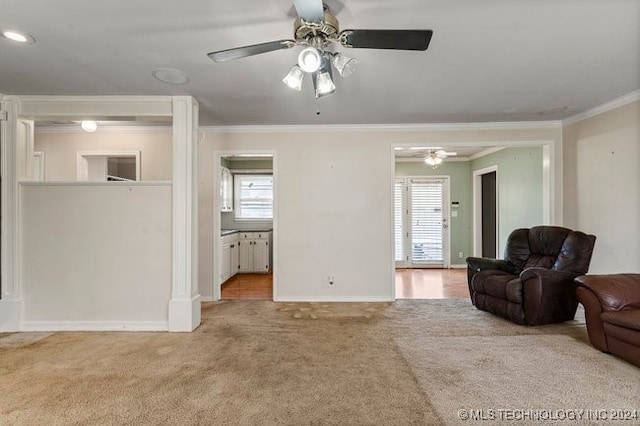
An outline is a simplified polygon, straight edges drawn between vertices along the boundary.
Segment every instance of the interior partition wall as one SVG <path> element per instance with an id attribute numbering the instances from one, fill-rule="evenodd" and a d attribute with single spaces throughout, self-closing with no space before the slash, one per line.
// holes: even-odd
<path id="1" fill-rule="evenodd" d="M 170 214 L 170 228 L 160 232 L 170 243 L 170 265 L 159 280 L 170 283 L 169 287 L 160 285 L 148 291 L 163 293 L 164 314 L 162 318 L 149 314 L 144 305 L 139 306 L 138 318 L 111 318 L 113 327 L 106 323 L 98 324 L 80 315 L 61 329 L 72 329 L 85 321 L 81 329 L 122 329 L 131 325 L 130 321 L 149 322 L 149 329 L 176 331 L 192 331 L 200 324 L 200 298 L 197 285 L 197 199 L 198 105 L 193 98 L 186 96 L 133 97 L 129 96 L 95 97 L 17 96 L 4 96 L 1 103 L 5 116 L 1 127 L 2 159 L 2 298 L 0 302 L 0 331 L 19 331 L 24 329 L 25 307 L 43 294 L 24 293 L 25 265 L 34 260 L 34 254 L 24 243 L 23 234 L 26 217 L 20 206 L 20 183 L 32 181 L 33 134 L 29 135 L 27 125 L 35 120 L 58 119 L 72 120 L 82 117 L 107 117 L 111 120 L 126 117 L 164 118 L 172 124 L 173 176 L 161 196 Z M 121 290 L 120 300 L 125 300 L 138 289 Z M 108 302 L 94 294 L 92 303 L 103 304 Z M 48 322 L 47 329 L 53 329 L 47 317 L 38 317 L 40 324 Z M 108 256 L 114 245 L 106 245 L 101 255 Z M 99 214 L 89 218 L 98 227 Z M 61 185 L 49 182 L 52 188 L 60 189 Z M 94 271 L 98 274 L 112 271 L 104 269 Z M 117 269 L 119 264 L 102 267 Z M 152 299 L 159 294 L 146 294 Z M 104 309 L 106 305 L 98 305 L 98 309 Z M 149 253 L 140 253 L 141 259 Z M 45 192 L 41 196 L 46 197 L 46 188 L 41 188 Z M 73 293 L 66 297 L 76 297 Z"/>

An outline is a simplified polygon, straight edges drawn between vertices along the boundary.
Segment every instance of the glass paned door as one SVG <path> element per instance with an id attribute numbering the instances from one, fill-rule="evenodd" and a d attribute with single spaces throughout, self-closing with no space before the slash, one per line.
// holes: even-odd
<path id="1" fill-rule="evenodd" d="M 443 254 L 443 180 L 411 180 L 410 184 L 411 204 L 411 263 L 416 266 L 421 265 L 442 266 L 444 261 Z"/>
<path id="2" fill-rule="evenodd" d="M 402 178 L 396 180 L 394 187 L 394 215 L 395 255 L 396 267 L 448 267 L 449 262 L 448 249 L 448 212 L 446 208 L 448 204 L 448 178 Z"/>

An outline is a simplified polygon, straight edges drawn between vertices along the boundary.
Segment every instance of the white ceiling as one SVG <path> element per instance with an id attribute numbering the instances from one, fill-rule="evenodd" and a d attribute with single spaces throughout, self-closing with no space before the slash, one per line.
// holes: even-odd
<path id="1" fill-rule="evenodd" d="M 280 82 L 295 60 L 299 48 L 274 52 L 217 64 L 206 56 L 207 52 L 292 37 L 294 11 L 291 0 L 206 0 L 172 1 L 167 0 L 47 1 L 2 0 L 0 29 L 13 28 L 29 33 L 37 40 L 35 44 L 20 45 L 0 37 L 0 93 L 29 95 L 192 95 L 200 102 L 200 125 L 394 124 L 411 123 L 458 123 L 563 119 L 640 89 L 640 0 L 326 0 L 338 17 L 342 29 L 432 29 L 434 34 L 427 52 L 350 49 L 348 53 L 359 60 L 358 68 L 348 80 L 336 76 L 337 93 L 315 101 L 310 81 L 304 81 L 302 92 L 293 91 Z M 152 78 L 152 70 L 165 67 L 180 69 L 189 76 L 189 83 L 171 86 Z M 565 112 L 540 115 L 541 111 L 562 106 L 568 107 Z"/>

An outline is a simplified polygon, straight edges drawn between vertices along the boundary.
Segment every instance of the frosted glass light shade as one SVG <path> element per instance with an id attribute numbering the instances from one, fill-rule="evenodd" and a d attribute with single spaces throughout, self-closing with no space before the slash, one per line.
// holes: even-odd
<path id="1" fill-rule="evenodd" d="M 295 90 L 301 91 L 302 87 L 302 82 L 304 75 L 303 71 L 301 69 L 298 65 L 294 65 L 286 76 L 282 80 L 286 85 Z"/>
<path id="2" fill-rule="evenodd" d="M 316 98 L 318 98 L 329 94 L 334 93 L 336 88 L 329 73 L 330 72 L 322 71 L 317 73 L 315 88 L 316 92 Z"/>
<path id="3" fill-rule="evenodd" d="M 338 53 L 333 58 L 333 64 L 338 72 L 343 78 L 347 78 L 354 72 L 357 65 L 357 59 Z"/>

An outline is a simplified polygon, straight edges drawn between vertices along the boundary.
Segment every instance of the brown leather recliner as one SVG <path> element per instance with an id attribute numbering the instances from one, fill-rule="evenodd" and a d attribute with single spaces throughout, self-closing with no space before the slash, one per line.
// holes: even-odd
<path id="1" fill-rule="evenodd" d="M 557 226 L 536 226 L 538 227 L 516 229 L 509 236 L 505 247 L 504 260 L 471 257 L 467 258 L 469 291 L 472 302 L 477 308 L 505 318 L 519 324 L 528 325 L 539 325 L 566 321 L 574 318 L 578 303 L 575 293 L 574 278 L 587 273 L 595 242 L 595 236 Z"/>
<path id="2" fill-rule="evenodd" d="M 577 292 L 578 301 L 585 307 L 585 316 L 589 340 L 594 347 L 604 352 L 616 355 L 640 367 L 640 274 L 613 274 L 611 275 L 589 275 L 578 277 L 576 281 L 578 285 Z"/>

